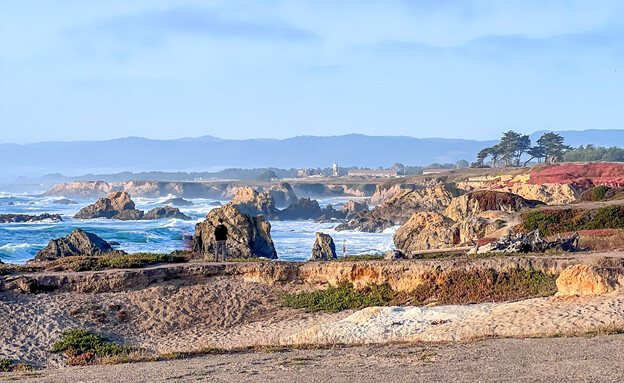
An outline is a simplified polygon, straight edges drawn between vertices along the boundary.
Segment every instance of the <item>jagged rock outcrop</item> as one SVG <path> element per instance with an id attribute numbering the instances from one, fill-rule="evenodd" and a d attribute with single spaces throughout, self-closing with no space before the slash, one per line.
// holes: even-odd
<path id="1" fill-rule="evenodd" d="M 54 214 L 44 213 L 39 215 L 15 214 L 0 214 L 0 223 L 16 223 L 35 222 L 45 220 L 62 221 L 61 214 Z"/>
<path id="2" fill-rule="evenodd" d="M 215 255 L 215 244 L 214 233 L 220 217 L 228 230 L 227 252 L 229 258 L 245 258 L 262 257 L 276 260 L 277 254 L 270 234 L 271 226 L 262 216 L 254 217 L 241 212 L 230 203 L 220 208 L 214 209 L 208 214 L 205 221 L 198 223 L 195 227 L 195 233 L 192 240 L 192 250 L 197 256 L 211 258 Z"/>
<path id="3" fill-rule="evenodd" d="M 90 256 L 113 255 L 123 255 L 125 252 L 113 249 L 110 244 L 95 234 L 77 228 L 65 237 L 51 240 L 47 246 L 36 254 L 34 261 L 40 262 L 45 261 L 51 261 L 59 258 L 71 256 Z"/>
<path id="4" fill-rule="evenodd" d="M 298 198 L 295 193 L 290 184 L 285 182 L 278 185 L 271 186 L 266 192 L 273 198 L 276 207 L 282 208 L 290 205 L 297 202 Z"/>
<path id="5" fill-rule="evenodd" d="M 328 204 L 324 209 L 321 209 L 322 215 L 316 218 L 315 221 L 317 223 L 323 223 L 330 222 L 338 220 L 345 220 L 346 214 L 339 210 L 334 209 L 332 205 Z"/>
<path id="6" fill-rule="evenodd" d="M 492 252 L 495 253 L 513 253 L 542 252 L 550 250 L 558 250 L 572 252 L 579 250 L 579 237 L 578 233 L 568 236 L 559 238 L 553 241 L 546 241 L 540 235 L 539 230 L 535 230 L 527 234 L 521 233 L 513 235 L 504 236 L 495 241 L 489 243 L 476 249 L 477 254 Z"/>
<path id="7" fill-rule="evenodd" d="M 414 214 L 404 225 L 399 228 L 393 237 L 395 247 L 405 253 L 408 253 L 413 251 L 452 246 L 460 243 L 459 232 L 453 220 L 438 213 L 432 212 L 420 212 Z"/>
<path id="8" fill-rule="evenodd" d="M 279 218 L 283 220 L 312 219 L 315 219 L 321 216 L 323 213 L 317 201 L 309 198 L 300 198 L 296 203 L 292 204 L 285 209 L 281 210 L 278 214 Z"/>
<path id="9" fill-rule="evenodd" d="M 317 232 L 316 235 L 316 239 L 312 249 L 312 253 L 310 259 L 312 261 L 329 261 L 337 258 L 334 241 L 331 236 L 323 233 Z"/>
<path id="10" fill-rule="evenodd" d="M 602 275 L 600 271 L 604 271 L 588 265 L 579 264 L 579 265 L 570 266 L 563 270 L 557 279 L 556 284 L 558 289 L 557 296 L 590 295 L 596 295 L 605 294 L 614 290 L 609 281 L 609 276 Z"/>
<path id="11" fill-rule="evenodd" d="M 101 181 L 75 181 L 71 183 L 65 183 L 57 185 L 51 189 L 42 194 L 44 196 L 62 196 L 72 198 L 88 198 L 99 197 L 110 194 L 113 190 L 113 186 L 107 182 Z"/>
<path id="12" fill-rule="evenodd" d="M 100 198 L 97 202 L 82 209 L 73 217 L 76 219 L 84 219 L 105 218 L 123 220 L 140 220 L 143 216 L 143 212 L 135 208 L 135 204 L 131 199 L 129 194 L 125 192 L 113 192 L 104 198 Z"/>
<path id="13" fill-rule="evenodd" d="M 237 190 L 236 194 L 230 203 L 237 208 L 240 212 L 254 216 L 263 215 L 265 218 L 270 219 L 276 215 L 275 203 L 272 197 L 269 193 L 260 193 L 249 187 L 244 187 Z"/>
<path id="14" fill-rule="evenodd" d="M 381 232 L 386 229 L 396 225 L 401 225 L 408 221 L 413 214 L 421 211 L 440 212 L 449 206 L 454 197 L 461 193 L 457 189 L 448 187 L 443 184 L 437 184 L 434 186 L 423 189 L 411 190 L 400 190 L 392 197 L 382 204 L 369 211 L 363 211 L 357 214 L 350 220 L 338 226 L 335 230 L 355 230 L 367 232 Z"/>
<path id="15" fill-rule="evenodd" d="M 486 211 L 516 212 L 526 208 L 532 208 L 538 205 L 544 205 L 541 201 L 528 200 L 515 194 L 504 192 L 485 190 L 468 193 L 454 199 L 446 209 L 443 214 L 456 221 L 459 221 L 466 218 L 476 216 L 480 213 Z"/>
<path id="16" fill-rule="evenodd" d="M 68 199 L 61 199 L 53 201 L 53 204 L 70 205 L 74 205 L 78 204 L 78 202 Z"/>
<path id="17" fill-rule="evenodd" d="M 178 208 L 174 208 L 169 206 L 165 206 L 163 207 L 159 207 L 152 209 L 145 213 L 142 219 L 145 220 L 154 220 L 159 219 L 172 218 L 184 220 L 191 220 L 191 218 L 185 214 L 181 212 Z"/>
<path id="18" fill-rule="evenodd" d="M 356 216 L 360 212 L 369 210 L 368 205 L 363 201 L 356 201 L 350 200 L 345 204 L 341 207 L 340 212 L 345 214 L 344 218 L 348 220 Z"/>
<path id="19" fill-rule="evenodd" d="M 194 206 L 194 202 L 186 200 L 182 198 L 170 198 L 163 202 L 164 205 L 182 206 L 185 207 L 190 206 Z"/>

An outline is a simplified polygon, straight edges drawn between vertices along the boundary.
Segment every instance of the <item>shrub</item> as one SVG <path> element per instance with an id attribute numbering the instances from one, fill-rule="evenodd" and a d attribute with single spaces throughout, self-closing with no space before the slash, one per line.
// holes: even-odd
<path id="1" fill-rule="evenodd" d="M 383 254 L 366 254 L 364 255 L 349 255 L 337 258 L 336 261 L 360 261 L 377 260 L 381 260 L 385 259 Z"/>
<path id="2" fill-rule="evenodd" d="M 112 356 L 127 355 L 140 350 L 137 348 L 116 344 L 108 341 L 104 338 L 85 329 L 73 329 L 64 332 L 61 339 L 52 345 L 50 352 L 65 352 L 69 358 L 68 365 L 83 365 L 92 364 L 97 357 L 107 357 Z"/>
<path id="3" fill-rule="evenodd" d="M 502 272 L 491 269 L 486 270 L 454 271 L 440 275 L 432 274 L 424 278 L 422 283 L 418 285 L 410 295 L 413 305 L 425 305 L 433 302 L 446 305 L 464 304 L 513 300 L 524 298 L 537 297 L 553 295 L 557 290 L 555 282 L 556 276 L 532 270 L 516 269 Z"/>
<path id="4" fill-rule="evenodd" d="M 337 312 L 347 309 L 357 309 L 372 306 L 385 306 L 390 304 L 395 299 L 395 292 L 387 285 L 370 285 L 361 291 L 356 290 L 350 282 L 341 282 L 336 286 L 330 285 L 326 290 L 318 290 L 311 292 L 302 292 L 295 294 L 284 294 L 282 297 L 282 305 L 286 307 L 301 308 L 308 312 L 324 311 Z"/>
<path id="5" fill-rule="evenodd" d="M 15 364 L 15 363 L 12 359 L 0 358 L 0 372 L 25 371 L 30 371 L 34 370 L 32 366 L 24 363 L 19 363 Z"/>
<path id="6" fill-rule="evenodd" d="M 64 257 L 52 262 L 53 265 L 66 265 L 71 269 L 75 271 L 84 271 L 101 270 L 111 268 L 141 268 L 151 264 L 162 263 L 174 263 L 187 262 L 188 258 L 183 255 L 173 254 L 139 253 L 124 255 L 88 256 Z"/>
<path id="7" fill-rule="evenodd" d="M 612 229 L 624 228 L 624 206 L 610 205 L 594 210 L 567 209 L 532 211 L 524 214 L 523 221 L 523 225 L 526 230 L 532 230 L 539 229 L 542 235 L 547 236 L 558 233 L 579 231 L 581 230 Z"/>

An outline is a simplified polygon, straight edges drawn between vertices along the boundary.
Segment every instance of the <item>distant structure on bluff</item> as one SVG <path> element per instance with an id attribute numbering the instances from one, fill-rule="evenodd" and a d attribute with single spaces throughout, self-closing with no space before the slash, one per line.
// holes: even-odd
<path id="1" fill-rule="evenodd" d="M 390 178 L 399 176 L 397 170 L 349 170 L 348 175 L 356 177 L 367 177 L 386 178 Z"/>
<path id="2" fill-rule="evenodd" d="M 334 162 L 333 165 L 333 175 L 334 177 L 338 177 L 339 175 L 338 163 L 336 162 Z"/>

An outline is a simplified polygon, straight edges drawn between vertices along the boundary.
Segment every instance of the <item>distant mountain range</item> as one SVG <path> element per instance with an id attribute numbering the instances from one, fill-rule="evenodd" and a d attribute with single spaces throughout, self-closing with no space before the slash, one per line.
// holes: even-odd
<path id="1" fill-rule="evenodd" d="M 355 166 L 375 168 L 381 166 L 388 167 L 397 162 L 407 165 L 427 165 L 435 162 L 442 163 L 455 162 L 462 159 L 472 162 L 478 151 L 497 142 L 459 139 L 419 138 L 396 136 L 369 136 L 356 134 L 329 137 L 303 136 L 280 140 L 272 139 L 227 140 L 210 136 L 169 140 L 156 140 L 134 137 L 100 141 L 48 142 L 21 145 L 15 144 L 0 144 L 0 182 L 15 181 L 19 176 L 38 177 L 50 173 L 62 173 L 68 175 L 92 173 L 131 171 L 212 171 L 230 167 L 245 168 L 274 167 L 280 168 L 329 167 L 335 160 L 341 166 Z M 574 146 L 590 144 L 601 146 L 624 146 L 624 130 L 559 131 L 564 136 L 567 144 Z M 534 132 L 531 137 L 534 142 L 543 132 Z"/>

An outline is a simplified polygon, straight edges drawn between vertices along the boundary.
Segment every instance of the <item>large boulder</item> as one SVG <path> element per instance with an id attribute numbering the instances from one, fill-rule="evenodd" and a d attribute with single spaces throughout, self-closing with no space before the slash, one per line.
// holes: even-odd
<path id="1" fill-rule="evenodd" d="M 451 202 L 455 196 L 459 195 L 460 191 L 444 184 L 438 184 L 422 189 L 417 189 L 413 190 L 405 189 L 398 190 L 395 195 L 380 205 L 371 210 L 362 211 L 356 214 L 353 218 L 337 227 L 336 230 L 354 230 L 368 232 L 383 232 L 384 230 L 396 225 L 401 225 L 408 221 L 414 213 L 423 211 L 442 212 Z"/>
<path id="2" fill-rule="evenodd" d="M 39 215 L 15 214 L 0 214 L 0 223 L 17 223 L 34 222 L 46 220 L 62 221 L 61 214 L 54 214 L 44 213 Z"/>
<path id="3" fill-rule="evenodd" d="M 310 259 L 312 261 L 327 261 L 332 260 L 337 258 L 335 246 L 334 242 L 331 236 L 323 233 L 317 232 L 315 242 L 313 246 L 312 253 Z"/>
<path id="4" fill-rule="evenodd" d="M 260 193 L 252 188 L 248 187 L 244 187 L 239 189 L 238 189 L 234 197 L 230 203 L 236 207 L 240 212 L 254 216 L 262 215 L 268 219 L 274 216 L 276 211 L 275 206 L 275 202 L 269 193 Z"/>
<path id="5" fill-rule="evenodd" d="M 285 220 L 310 219 L 315 219 L 321 216 L 323 213 L 317 201 L 309 198 L 300 198 L 296 203 L 292 204 L 287 208 L 280 211 L 278 215 L 280 219 Z"/>
<path id="6" fill-rule="evenodd" d="M 399 228 L 393 237 L 395 247 L 405 253 L 421 250 L 453 246 L 460 242 L 459 230 L 454 221 L 438 213 L 432 212 L 420 212 L 414 214 L 404 225 Z"/>
<path id="7" fill-rule="evenodd" d="M 47 246 L 35 255 L 34 261 L 50 261 L 61 258 L 71 256 L 91 256 L 114 255 L 123 255 L 125 252 L 113 249 L 110 244 L 95 234 L 87 232 L 78 228 L 65 237 L 51 240 Z"/>
<path id="8" fill-rule="evenodd" d="M 486 211 L 500 211 L 509 213 L 519 211 L 526 208 L 532 208 L 538 205 L 544 205 L 544 203 L 534 200 L 528 200 L 516 194 L 505 192 L 486 190 L 474 191 L 453 199 L 449 206 L 445 210 L 443 214 L 456 221 L 459 221 L 466 218 L 476 216 L 480 213 Z"/>
<path id="9" fill-rule="evenodd" d="M 158 207 L 150 210 L 143 216 L 142 220 L 155 220 L 159 219 L 172 218 L 184 220 L 191 220 L 191 218 L 182 212 L 177 208 L 172 207 L 168 206 Z"/>
<path id="10" fill-rule="evenodd" d="M 192 242 L 192 249 L 199 256 L 205 258 L 214 256 L 216 242 L 214 236 L 214 230 L 219 223 L 218 219 L 223 219 L 223 223 L 228 229 L 227 251 L 229 258 L 247 258 L 262 257 L 272 259 L 277 259 L 277 254 L 270 235 L 271 225 L 262 216 L 254 217 L 241 212 L 230 203 L 220 208 L 214 209 L 207 215 L 206 220 L 195 225 L 195 232 Z"/>
<path id="11" fill-rule="evenodd" d="M 135 208 L 135 205 L 128 193 L 124 192 L 113 192 L 104 198 L 100 198 L 97 202 L 82 209 L 73 217 L 76 219 L 84 219 L 105 218 L 123 220 L 140 220 L 143 216 L 143 212 Z"/>
<path id="12" fill-rule="evenodd" d="M 274 199 L 275 206 L 281 208 L 289 206 L 292 204 L 297 202 L 298 198 L 289 183 L 281 183 L 278 185 L 274 185 L 267 190 L 268 194 Z"/>

